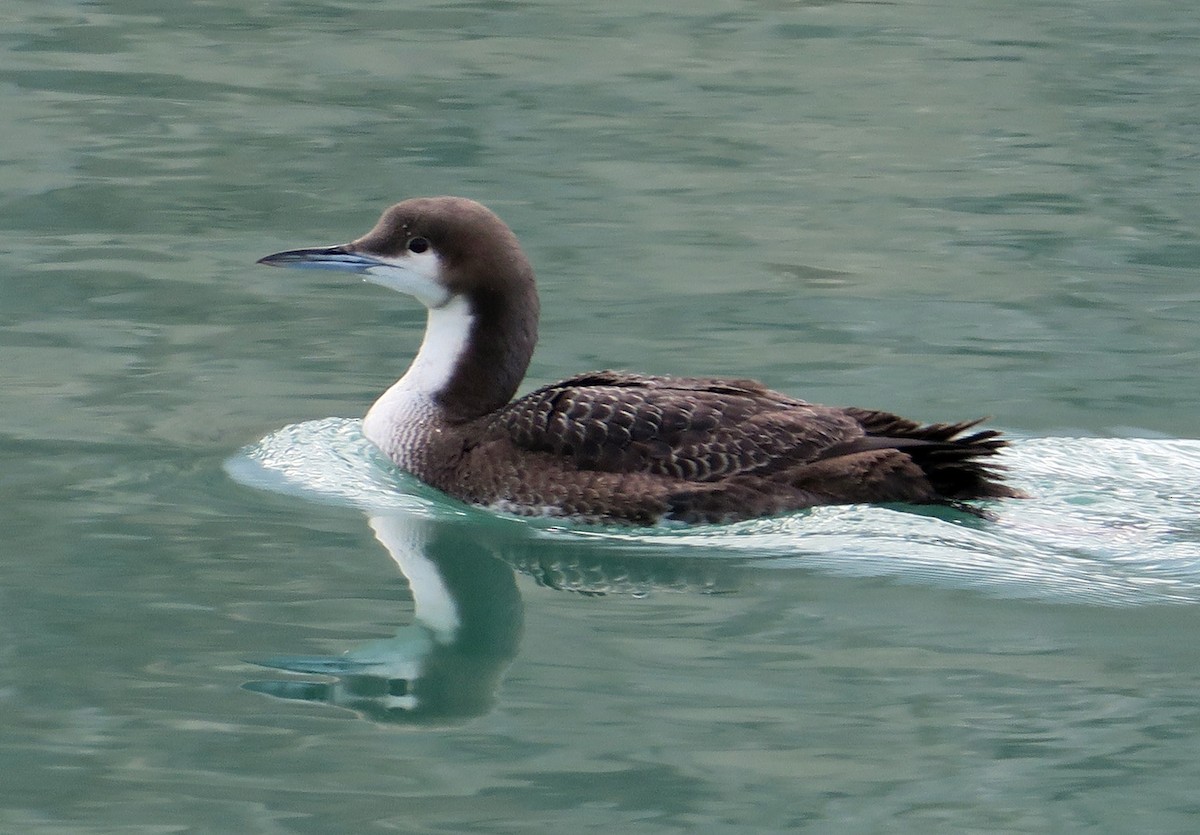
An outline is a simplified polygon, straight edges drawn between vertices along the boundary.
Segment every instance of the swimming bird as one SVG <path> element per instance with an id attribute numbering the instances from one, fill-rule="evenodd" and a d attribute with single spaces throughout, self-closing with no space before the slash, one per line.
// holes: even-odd
<path id="1" fill-rule="evenodd" d="M 341 270 L 417 298 L 428 310 L 424 339 L 407 372 L 378 399 L 363 418 L 363 433 L 401 468 L 434 487 L 466 502 L 514 513 L 632 524 L 729 522 L 831 504 L 875 503 L 958 504 L 964 501 L 1019 496 L 988 463 L 1006 444 L 997 431 L 976 429 L 980 420 L 925 425 L 884 411 L 816 405 L 773 391 L 754 380 L 659 376 L 607 370 L 586 373 L 542 387 L 514 400 L 536 345 L 539 308 L 534 272 L 511 229 L 482 204 L 462 197 L 413 198 L 389 207 L 369 233 L 344 245 L 277 252 L 258 260 L 263 265 Z"/>

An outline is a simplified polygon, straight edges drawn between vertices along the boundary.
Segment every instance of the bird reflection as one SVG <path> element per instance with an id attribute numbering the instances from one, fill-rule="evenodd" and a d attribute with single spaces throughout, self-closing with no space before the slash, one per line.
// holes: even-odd
<path id="1" fill-rule="evenodd" d="M 322 680 L 283 678 L 245 682 L 243 688 L 282 699 L 324 704 L 351 710 L 366 719 L 385 723 L 443 726 L 459 724 L 488 712 L 495 704 L 502 675 L 517 654 L 525 614 L 514 572 L 529 574 L 539 586 L 589 597 L 611 594 L 644 595 L 656 591 L 715 593 L 733 590 L 738 568 L 726 560 L 633 553 L 626 555 L 602 545 L 530 536 L 524 524 L 507 528 L 517 536 L 505 536 L 494 526 L 479 527 L 456 520 L 438 520 L 407 513 L 369 516 L 370 526 L 409 583 L 414 603 L 413 623 L 402 627 L 392 638 L 370 641 L 340 656 L 278 656 L 254 662 L 261 666 L 307 676 L 321 676 Z"/>
<path id="2" fill-rule="evenodd" d="M 278 656 L 258 662 L 264 666 L 296 673 L 327 676 L 334 680 L 321 682 L 295 680 L 253 681 L 243 687 L 285 699 L 319 702 L 351 709 L 364 717 L 383 722 L 427 724 L 455 723 L 485 713 L 492 705 L 501 675 L 515 656 L 523 623 L 523 610 L 513 571 L 468 533 L 466 526 L 442 523 L 408 514 L 371 516 L 369 525 L 408 581 L 414 599 L 414 620 L 390 638 L 371 641 L 340 656 Z"/>

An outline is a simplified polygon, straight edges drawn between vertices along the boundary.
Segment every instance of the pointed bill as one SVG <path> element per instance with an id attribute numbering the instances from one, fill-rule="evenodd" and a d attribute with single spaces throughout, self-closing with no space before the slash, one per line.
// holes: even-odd
<path id="1" fill-rule="evenodd" d="M 369 269 L 383 266 L 384 262 L 372 256 L 347 250 L 343 245 L 330 247 L 297 249 L 278 252 L 260 258 L 256 263 L 272 266 L 343 271 L 355 273 L 364 273 Z"/>

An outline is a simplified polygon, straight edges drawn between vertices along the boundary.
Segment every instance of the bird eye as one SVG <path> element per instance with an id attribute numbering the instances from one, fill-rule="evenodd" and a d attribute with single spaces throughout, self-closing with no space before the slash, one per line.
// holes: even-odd
<path id="1" fill-rule="evenodd" d="M 417 254 L 424 253 L 429 249 L 430 245 L 429 241 L 425 238 L 421 237 L 414 237 L 409 240 L 407 244 L 407 249 L 411 252 Z"/>

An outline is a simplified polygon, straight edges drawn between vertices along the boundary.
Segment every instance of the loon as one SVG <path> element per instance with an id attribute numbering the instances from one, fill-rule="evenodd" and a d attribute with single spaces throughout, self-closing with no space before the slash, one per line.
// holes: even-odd
<path id="1" fill-rule="evenodd" d="M 363 433 L 399 467 L 441 491 L 466 502 L 518 514 L 574 518 L 589 522 L 635 524 L 732 522 L 830 504 L 891 503 L 964 506 L 963 501 L 1020 496 L 988 462 L 1007 444 L 998 431 L 976 429 L 983 419 L 925 425 L 882 411 L 816 405 L 773 391 L 753 380 L 646 375 L 612 370 L 590 372 L 548 385 L 514 400 L 537 342 L 539 303 L 532 267 L 510 228 L 485 206 L 464 197 L 413 198 L 387 208 L 374 228 L 349 244 L 278 252 L 259 259 L 262 265 L 330 269 L 359 274 L 366 280 L 415 297 L 428 309 L 424 339 L 407 372 L 374 403 L 363 420 Z"/>

